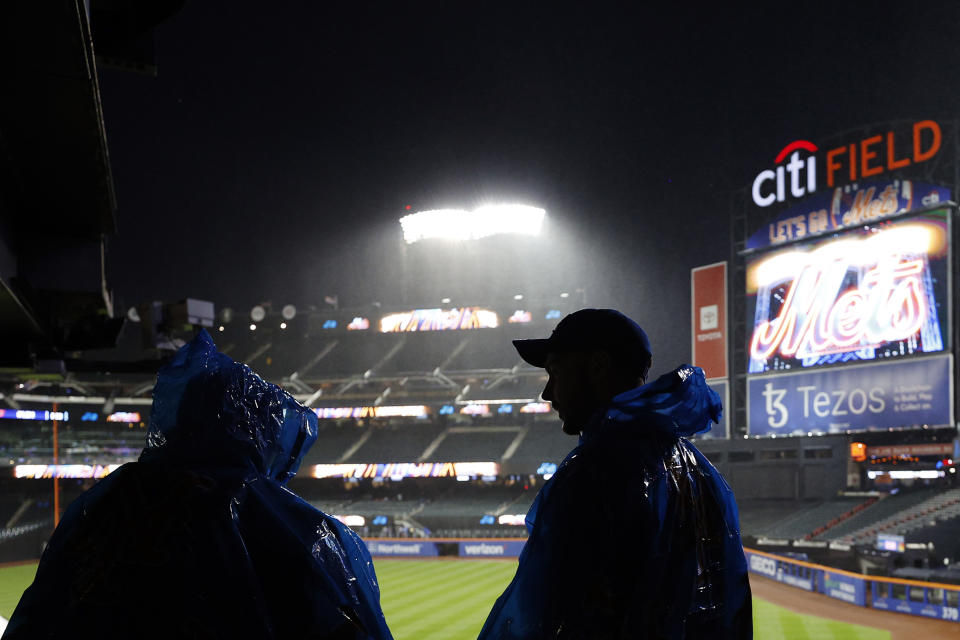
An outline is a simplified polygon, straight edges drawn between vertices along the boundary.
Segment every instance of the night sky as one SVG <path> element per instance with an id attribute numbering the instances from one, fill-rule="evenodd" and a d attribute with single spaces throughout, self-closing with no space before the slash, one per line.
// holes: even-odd
<path id="1" fill-rule="evenodd" d="M 400 244 L 398 219 L 407 203 L 419 210 L 506 200 L 541 206 L 579 241 L 556 252 L 556 260 L 582 271 L 589 305 L 621 307 L 647 327 L 664 366 L 689 358 L 689 268 L 728 258 L 730 191 L 746 186 L 786 143 L 799 138 L 814 140 L 863 124 L 891 119 L 956 118 L 960 91 L 959 12 L 954 3 L 833 4 L 824 9 L 797 2 L 775 14 L 758 8 L 640 7 L 629 13 L 582 2 L 578 8 L 486 3 L 400 4 L 192 2 L 157 30 L 159 76 L 101 69 L 101 92 L 118 202 L 118 233 L 109 243 L 108 277 L 120 305 L 195 297 L 244 310 L 257 302 L 320 304 L 324 295 L 338 293 L 341 306 L 401 302 L 395 276 Z"/>

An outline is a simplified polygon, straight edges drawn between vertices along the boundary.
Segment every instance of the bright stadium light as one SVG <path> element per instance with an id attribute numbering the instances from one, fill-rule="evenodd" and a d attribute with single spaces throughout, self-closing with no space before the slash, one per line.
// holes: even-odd
<path id="1" fill-rule="evenodd" d="M 250 324 L 249 329 L 252 331 L 256 330 L 257 326 L 255 323 L 251 323 L 253 324 Z"/>
<path id="2" fill-rule="evenodd" d="M 456 209 L 444 209 L 424 211 L 403 216 L 400 221 L 406 243 L 412 244 L 418 241 L 433 238 L 440 238 L 454 240 L 468 240 L 503 234 L 539 235 L 545 213 L 544 209 L 523 205 L 491 205 L 478 208 L 472 212 Z"/>
<path id="3" fill-rule="evenodd" d="M 286 322 L 281 322 L 280 325 L 280 329 L 286 329 L 287 327 L 287 326 Z"/>

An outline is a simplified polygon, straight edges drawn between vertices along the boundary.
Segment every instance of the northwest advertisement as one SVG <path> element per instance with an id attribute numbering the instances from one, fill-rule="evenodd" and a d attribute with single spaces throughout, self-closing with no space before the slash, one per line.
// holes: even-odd
<path id="1" fill-rule="evenodd" d="M 376 556 L 424 557 L 437 556 L 438 552 L 436 543 L 431 541 L 408 541 L 386 540 L 367 539 L 365 542 L 371 555 Z"/>

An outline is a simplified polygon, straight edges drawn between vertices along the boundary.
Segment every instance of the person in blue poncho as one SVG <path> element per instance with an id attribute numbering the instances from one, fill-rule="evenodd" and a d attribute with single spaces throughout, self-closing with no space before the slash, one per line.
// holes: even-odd
<path id="1" fill-rule="evenodd" d="M 69 505 L 41 559 L 34 582 L 24 593 L 7 626 L 3 639 L 95 637 L 99 638 L 282 639 L 391 639 L 379 602 L 379 590 L 370 555 L 362 541 L 344 525 L 309 505 L 284 487 L 317 437 L 316 416 L 280 388 L 263 380 L 249 368 L 218 352 L 208 334 L 203 330 L 158 373 L 146 447 L 138 461 L 123 465 Z"/>
<path id="2" fill-rule="evenodd" d="M 557 410 L 566 433 L 579 436 L 579 442 L 539 492 L 525 520 L 530 533 L 513 580 L 494 605 L 479 636 L 483 640 L 550 638 L 752 639 L 751 597 L 734 495 L 719 473 L 685 437 L 708 430 L 719 418 L 722 407 L 718 395 L 707 386 L 701 369 L 686 364 L 648 384 L 644 384 L 653 355 L 645 332 L 627 316 L 611 309 L 584 309 L 566 316 L 547 339 L 513 341 L 524 361 L 546 369 L 549 377 L 542 395 Z"/>

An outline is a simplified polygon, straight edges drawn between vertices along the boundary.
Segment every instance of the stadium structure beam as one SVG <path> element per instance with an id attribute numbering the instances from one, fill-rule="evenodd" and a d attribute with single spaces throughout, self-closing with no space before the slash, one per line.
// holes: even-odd
<path id="1" fill-rule="evenodd" d="M 147 392 L 152 391 L 155 385 L 155 381 L 150 381 L 139 386 L 132 390 L 131 395 L 134 396 L 139 396 Z"/>
<path id="2" fill-rule="evenodd" d="M 309 407 L 321 396 L 323 392 L 321 388 L 319 388 L 314 392 L 307 398 L 303 402 L 304 406 Z"/>
<path id="3" fill-rule="evenodd" d="M 513 439 L 501 458 L 501 461 L 505 461 L 511 458 L 522 443 L 526 436 L 529 430 L 529 427 L 521 427 L 520 431 L 514 439 Z"/>
<path id="4" fill-rule="evenodd" d="M 354 376 L 335 393 L 341 395 L 348 390 L 358 384 L 375 379 L 373 376 L 374 371 L 378 370 L 388 363 L 403 347 L 407 340 L 407 336 L 404 335 L 375 365 L 366 371 L 360 376 Z M 398 376 L 392 376 L 388 379 L 393 380 Z"/>
<path id="5" fill-rule="evenodd" d="M 445 386 L 451 388 L 456 388 L 457 384 L 447 376 L 441 372 L 441 367 L 436 367 L 432 373 L 432 378 L 440 381 Z"/>
<path id="6" fill-rule="evenodd" d="M 418 458 L 417 462 L 423 462 L 427 460 L 439 446 L 447 436 L 451 428 L 448 427 L 435 438 L 426 448 Z"/>
<path id="7" fill-rule="evenodd" d="M 374 401 L 374 406 L 378 406 L 382 404 L 390 394 L 392 390 L 392 386 L 387 386 L 378 396 Z"/>
<path id="8" fill-rule="evenodd" d="M 303 394 L 311 394 L 315 392 L 315 389 L 311 387 L 299 379 L 298 371 L 294 371 L 293 373 L 281 380 L 281 385 L 294 387 L 295 390 Z"/>
<path id="9" fill-rule="evenodd" d="M 308 362 L 292 373 L 290 377 L 296 376 L 299 378 L 300 375 L 305 374 L 330 353 L 338 344 L 338 340 L 333 340 L 326 343 L 323 348 L 308 361 Z"/>
<path id="10" fill-rule="evenodd" d="M 268 351 L 272 346 L 272 342 L 268 342 L 255 350 L 252 354 L 242 361 L 249 366 L 258 358 Z"/>
<path id="11" fill-rule="evenodd" d="M 373 429 L 368 427 L 363 435 L 359 438 L 342 454 L 338 460 L 338 463 L 346 462 L 352 456 L 373 436 Z"/>
<path id="12" fill-rule="evenodd" d="M 494 389 L 504 382 L 510 380 L 517 378 L 518 376 L 520 364 L 518 363 L 507 373 L 499 376 L 494 379 L 483 387 L 486 390 L 490 390 Z"/>
<path id="13" fill-rule="evenodd" d="M 466 347 L 472 340 L 473 336 L 469 335 L 462 339 L 449 355 L 435 370 L 435 376 L 442 370 L 445 370 Z"/>

